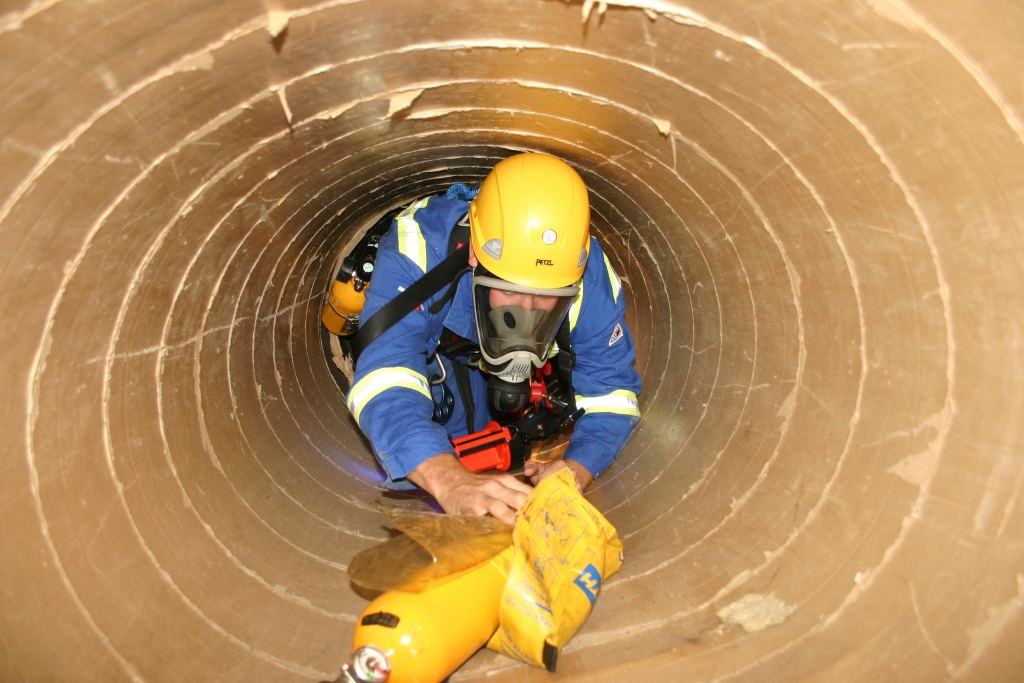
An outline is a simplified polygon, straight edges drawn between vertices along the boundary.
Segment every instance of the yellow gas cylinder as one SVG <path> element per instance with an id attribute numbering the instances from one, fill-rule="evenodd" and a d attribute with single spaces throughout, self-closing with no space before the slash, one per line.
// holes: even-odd
<path id="1" fill-rule="evenodd" d="M 363 309 L 365 301 L 364 291 L 356 291 L 355 286 L 355 279 L 351 278 L 346 282 L 334 280 L 327 300 L 322 307 L 321 316 L 322 323 L 333 334 L 341 336 L 349 336 L 357 331 L 359 323 L 359 315 Z"/>
<path id="2" fill-rule="evenodd" d="M 513 549 L 509 547 L 483 564 L 451 580 L 418 593 L 390 591 L 376 598 L 365 610 L 355 631 L 353 666 L 347 670 L 355 681 L 370 683 L 439 683 L 445 679 L 488 641 L 498 628 L 501 597 L 508 575 Z"/>

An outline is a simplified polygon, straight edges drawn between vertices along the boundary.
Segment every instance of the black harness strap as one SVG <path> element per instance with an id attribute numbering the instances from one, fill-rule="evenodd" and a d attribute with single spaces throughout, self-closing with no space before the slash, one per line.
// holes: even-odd
<path id="1" fill-rule="evenodd" d="M 475 405 L 472 399 L 472 390 L 469 369 L 467 366 L 457 361 L 453 361 L 453 366 L 456 382 L 464 408 L 467 430 L 467 434 L 474 434 L 475 414 Z"/>
<path id="2" fill-rule="evenodd" d="M 568 413 L 575 412 L 575 395 L 572 383 L 572 371 L 576 361 L 576 355 L 571 346 L 571 335 L 568 316 L 563 321 L 556 336 L 556 340 L 559 349 L 558 358 L 558 367 L 568 389 Z"/>
<path id="3" fill-rule="evenodd" d="M 436 315 L 455 295 L 461 275 L 467 270 L 470 245 L 470 230 L 467 213 L 454 227 L 449 236 L 447 258 L 427 272 L 407 289 L 383 306 L 363 324 L 351 340 L 351 352 L 353 361 L 357 362 L 360 355 L 373 341 L 447 285 L 450 286 L 446 294 L 429 308 L 430 313 Z"/>
<path id="4" fill-rule="evenodd" d="M 584 414 L 585 410 L 577 408 L 575 397 L 575 390 L 572 383 L 572 372 L 576 362 L 576 355 L 571 346 L 571 339 L 570 324 L 567 316 L 563 321 L 556 336 L 559 352 L 557 356 L 559 372 L 567 390 L 565 395 L 567 406 L 563 414 L 562 421 L 559 429 L 571 426 Z"/>
<path id="5" fill-rule="evenodd" d="M 462 274 L 471 271 L 468 267 L 454 277 L 454 281 L 450 284 L 448 289 L 445 294 L 432 304 L 427 310 L 433 315 L 437 315 L 454 297 L 457 291 Z"/>
<path id="6" fill-rule="evenodd" d="M 437 266 L 427 271 L 424 275 L 376 312 L 358 331 L 352 339 L 351 348 L 353 358 L 357 363 L 359 357 L 368 345 L 452 281 L 465 270 L 468 259 L 469 244 L 465 243 Z"/>

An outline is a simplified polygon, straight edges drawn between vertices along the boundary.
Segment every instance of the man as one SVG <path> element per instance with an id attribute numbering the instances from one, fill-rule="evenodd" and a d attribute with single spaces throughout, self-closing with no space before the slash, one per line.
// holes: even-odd
<path id="1" fill-rule="evenodd" d="M 468 269 L 457 280 L 453 292 L 443 289 L 367 345 L 359 357 L 347 404 L 388 475 L 388 486 L 401 486 L 405 479 L 430 493 L 447 513 L 493 516 L 510 523 L 532 487 L 507 474 L 473 473 L 459 463 L 449 439 L 483 429 L 489 421 L 503 414 L 507 423 L 528 396 L 531 380 L 552 354 L 552 345 L 564 322 L 568 327 L 575 360 L 570 376 L 576 407 L 584 411 L 575 424 L 564 458 L 550 463 L 527 462 L 523 472 L 533 484 L 563 468 L 571 469 L 581 491 L 615 459 L 640 417 L 636 397 L 642 383 L 634 368 L 634 345 L 624 320 L 625 306 L 620 281 L 590 231 L 589 202 L 586 187 L 574 169 L 552 156 L 525 152 L 497 163 L 472 202 L 435 196 L 415 202 L 399 215 L 381 241 L 362 317 L 364 321 L 450 255 L 452 231 L 469 222 Z M 479 345 L 479 359 L 468 373 L 436 350 L 453 337 Z M 454 400 L 438 415 L 434 398 L 440 379 Z M 461 383 L 451 380 L 458 370 L 463 373 Z"/>

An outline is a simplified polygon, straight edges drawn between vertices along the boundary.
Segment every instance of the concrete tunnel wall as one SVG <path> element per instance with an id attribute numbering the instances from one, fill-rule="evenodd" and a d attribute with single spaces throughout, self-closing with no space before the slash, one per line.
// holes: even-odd
<path id="1" fill-rule="evenodd" d="M 624 280 L 643 381 L 642 421 L 623 454 L 587 495 L 621 531 L 627 558 L 553 676 L 483 652 L 472 659 L 452 681 L 1019 681 L 1024 679 L 1024 511 L 1023 507 L 1024 153 L 1024 9 L 1012 2 L 857 0 L 794 3 L 637 0 L 586 4 L 547 0 L 254 2 L 14 0 L 0 13 L 0 310 L 3 453 L 0 479 L 0 681 L 317 680 L 332 678 L 348 656 L 354 621 L 366 603 L 351 591 L 344 569 L 351 554 L 385 537 L 372 456 L 349 416 L 321 348 L 317 311 L 333 269 L 358 228 L 383 209 L 482 174 L 511 150 L 547 150 L 575 164 L 591 187 L 595 229 Z M 424 500 L 404 497 L 386 504 L 422 508 Z"/>

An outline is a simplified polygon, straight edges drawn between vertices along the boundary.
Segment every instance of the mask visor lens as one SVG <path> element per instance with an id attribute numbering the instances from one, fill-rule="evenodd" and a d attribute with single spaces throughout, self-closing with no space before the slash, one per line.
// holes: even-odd
<path id="1" fill-rule="evenodd" d="M 509 359 L 516 352 L 526 352 L 537 358 L 533 363 L 539 367 L 546 360 L 548 352 L 562 322 L 578 291 L 576 286 L 549 290 L 529 288 L 512 284 L 495 278 L 478 276 L 473 279 L 474 302 L 480 347 L 486 361 L 497 364 Z"/>

